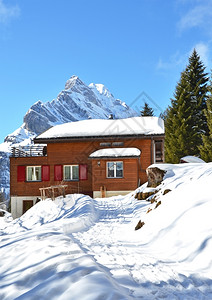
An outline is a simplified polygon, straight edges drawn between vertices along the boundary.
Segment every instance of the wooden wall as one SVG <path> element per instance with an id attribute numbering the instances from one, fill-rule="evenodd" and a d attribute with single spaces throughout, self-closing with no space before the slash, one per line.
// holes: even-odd
<path id="1" fill-rule="evenodd" d="M 26 166 L 41 165 L 48 165 L 48 158 L 46 157 L 11 157 L 10 160 L 10 195 L 13 196 L 39 196 L 40 194 L 39 188 L 44 186 L 45 184 L 46 186 L 46 182 L 17 182 L 17 166 L 20 165 Z"/>
<path id="2" fill-rule="evenodd" d="M 138 158 L 124 158 L 122 159 L 100 159 L 102 160 L 94 159 L 92 161 L 93 183 L 93 191 L 100 191 L 101 187 L 103 186 L 105 187 L 107 191 L 118 191 L 116 190 L 124 191 L 133 190 L 137 188 L 138 186 Z M 106 170 L 108 161 L 122 161 L 123 163 L 123 178 L 107 178 L 107 172 Z"/>
<path id="3" fill-rule="evenodd" d="M 116 190 L 131 190 L 137 187 L 138 180 L 139 178 L 141 184 L 147 181 L 146 172 L 146 168 L 152 163 L 151 156 L 151 139 L 120 139 L 108 140 L 99 140 L 53 143 L 49 143 L 47 146 L 47 156 L 43 157 L 11 157 L 11 171 L 10 175 L 11 179 L 11 196 L 36 196 L 40 194 L 39 189 L 41 187 L 46 187 L 51 185 L 55 185 L 61 182 L 54 182 L 54 165 L 59 164 L 63 165 L 68 164 L 88 164 L 88 180 L 79 181 L 77 182 L 71 181 L 64 182 L 69 185 L 67 193 L 80 192 L 91 195 L 96 183 L 92 187 L 92 173 L 95 172 L 95 179 L 96 177 L 99 185 L 105 182 L 108 188 L 113 189 L 116 184 Z M 122 141 L 125 145 L 120 147 L 135 147 L 141 150 L 141 155 L 140 160 L 136 159 L 124 159 L 124 172 L 126 172 L 123 179 L 107 179 L 105 174 L 106 170 L 106 160 L 102 163 L 102 167 L 98 169 L 95 162 L 88 158 L 90 154 L 96 150 L 101 149 L 106 147 L 100 145 L 101 142 L 115 142 Z M 27 166 L 34 165 L 50 165 L 50 181 L 46 182 L 17 182 L 17 165 L 23 165 Z"/>

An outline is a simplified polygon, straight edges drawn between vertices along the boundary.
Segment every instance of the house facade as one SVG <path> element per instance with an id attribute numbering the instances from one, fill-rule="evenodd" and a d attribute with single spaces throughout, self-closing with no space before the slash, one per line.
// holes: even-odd
<path id="1" fill-rule="evenodd" d="M 87 194 L 93 197 L 107 197 L 120 194 L 124 195 L 134 190 L 140 185 L 147 181 L 146 173 L 146 169 L 150 164 L 163 162 L 164 158 L 164 125 L 162 120 L 156 117 L 136 117 L 134 118 L 111 120 L 88 120 L 73 122 L 55 126 L 38 136 L 34 140 L 34 145 L 20 148 L 13 148 L 10 160 L 10 181 L 11 211 L 14 218 L 19 217 L 29 208 L 36 203 L 41 196 L 40 189 L 63 184 L 66 186 L 66 193 L 80 193 Z"/>

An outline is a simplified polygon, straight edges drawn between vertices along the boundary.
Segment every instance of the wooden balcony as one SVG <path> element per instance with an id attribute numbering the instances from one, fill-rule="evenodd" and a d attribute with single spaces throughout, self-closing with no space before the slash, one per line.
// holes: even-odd
<path id="1" fill-rule="evenodd" d="M 43 156 L 47 156 L 47 146 L 43 145 L 26 145 L 28 146 L 24 146 L 12 147 L 11 150 L 11 157 L 28 157 Z"/>

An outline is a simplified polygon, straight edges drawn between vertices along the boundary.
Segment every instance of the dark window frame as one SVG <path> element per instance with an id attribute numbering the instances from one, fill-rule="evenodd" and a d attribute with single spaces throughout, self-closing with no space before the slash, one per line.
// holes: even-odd
<path id="1" fill-rule="evenodd" d="M 80 177 L 79 171 L 80 171 L 79 165 L 77 164 L 67 164 L 63 165 L 63 180 L 66 181 L 79 181 Z M 77 167 L 78 169 L 78 176 L 77 178 L 73 178 L 74 173 L 73 171 L 73 167 Z M 67 167 L 71 168 L 70 169 L 70 177 L 72 178 L 66 178 L 65 169 Z"/>
<path id="2" fill-rule="evenodd" d="M 107 161 L 106 166 L 107 170 L 106 168 L 106 177 L 109 179 L 120 179 L 124 178 L 124 165 L 123 161 Z M 122 176 L 117 176 L 117 172 L 119 171 L 117 168 L 117 164 L 120 164 L 118 163 L 122 164 L 121 172 L 122 170 Z M 113 166 L 114 176 L 110 176 L 109 173 L 110 169 L 109 171 L 109 164 L 111 164 L 112 162 Z"/>
<path id="3" fill-rule="evenodd" d="M 42 166 L 40 165 L 29 165 L 31 166 L 26 166 L 26 181 L 29 182 L 41 182 L 42 180 Z M 37 177 L 36 172 L 36 168 L 39 168 L 40 170 L 38 176 L 39 174 L 39 178 L 37 179 L 29 179 L 29 174 L 28 172 L 29 168 L 33 168 L 32 176 Z"/>

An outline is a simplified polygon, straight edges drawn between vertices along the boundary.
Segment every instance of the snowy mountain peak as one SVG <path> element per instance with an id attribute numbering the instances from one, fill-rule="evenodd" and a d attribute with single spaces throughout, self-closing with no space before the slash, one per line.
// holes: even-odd
<path id="1" fill-rule="evenodd" d="M 79 85 L 85 85 L 80 79 L 78 76 L 74 75 L 70 77 L 71 78 L 67 80 L 65 86 L 65 90 L 69 90 L 73 88 L 74 86 Z"/>
<path id="2" fill-rule="evenodd" d="M 32 133 L 37 135 L 51 127 L 58 124 L 91 118 L 92 119 L 107 119 L 109 115 L 113 114 L 117 119 L 138 116 L 136 112 L 128 107 L 128 106 L 119 100 L 116 100 L 107 88 L 102 84 L 96 84 L 92 83 L 88 87 L 78 76 L 74 75 L 65 83 L 65 89 L 59 93 L 58 97 L 50 102 L 44 103 L 40 101 L 31 106 L 24 118 L 25 128 Z"/>
<path id="3" fill-rule="evenodd" d="M 107 96 L 105 97 L 111 98 L 109 97 L 114 97 L 110 91 L 102 84 L 98 84 L 93 83 L 89 84 L 89 87 L 94 91 L 98 91 L 100 95 Z"/>

